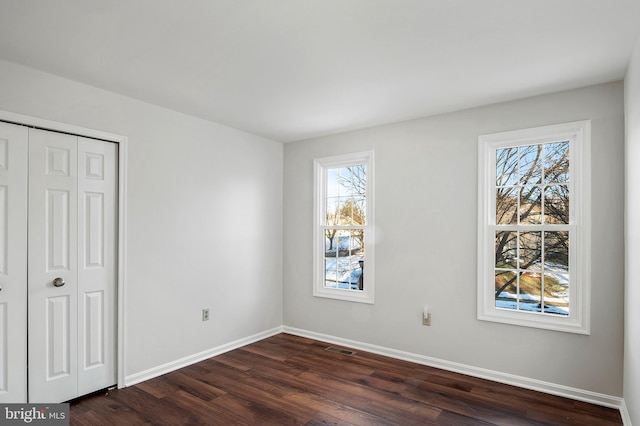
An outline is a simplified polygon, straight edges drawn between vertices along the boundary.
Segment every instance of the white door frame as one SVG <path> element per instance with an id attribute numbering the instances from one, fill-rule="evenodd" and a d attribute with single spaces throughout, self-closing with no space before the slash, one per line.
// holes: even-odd
<path id="1" fill-rule="evenodd" d="M 118 224 L 117 271 L 117 325 L 116 329 L 117 335 L 117 388 L 125 387 L 125 367 L 126 363 L 125 354 L 125 316 L 126 296 L 125 298 L 127 233 L 126 222 L 126 166 L 128 137 L 48 120 L 0 110 L 0 120 L 25 126 L 60 132 L 117 143 L 118 147 Z"/>

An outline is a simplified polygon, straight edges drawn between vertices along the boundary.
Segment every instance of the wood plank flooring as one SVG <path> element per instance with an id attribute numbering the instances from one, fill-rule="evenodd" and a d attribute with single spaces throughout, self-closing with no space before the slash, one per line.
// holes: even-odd
<path id="1" fill-rule="evenodd" d="M 449 425 L 454 426 L 477 425 L 622 425 L 619 411 L 407 362 L 359 351 L 351 356 L 324 350 L 330 344 L 286 334 L 281 334 L 131 387 L 85 397 L 71 403 L 71 425 L 231 425 Z"/>

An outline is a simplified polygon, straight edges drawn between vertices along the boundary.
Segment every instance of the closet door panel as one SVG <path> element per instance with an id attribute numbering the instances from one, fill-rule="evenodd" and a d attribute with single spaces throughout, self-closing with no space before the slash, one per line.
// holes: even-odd
<path id="1" fill-rule="evenodd" d="M 29 230 L 28 271 L 29 275 L 28 292 L 29 317 L 28 328 L 29 358 L 29 402 L 54 403 L 68 400 L 77 397 L 78 346 L 77 341 L 78 304 L 77 289 L 78 251 L 77 214 L 78 210 L 77 189 L 77 137 L 69 135 L 33 129 L 29 129 Z"/>
<path id="2" fill-rule="evenodd" d="M 27 399 L 27 224 L 27 182 L 28 160 L 28 130 L 24 127 L 0 122 L 0 403 L 25 403 Z"/>
<path id="3" fill-rule="evenodd" d="M 78 145 L 78 186 L 79 208 L 78 219 L 80 260 L 78 273 L 79 309 L 78 337 L 79 351 L 78 390 L 80 396 L 116 384 L 116 333 L 115 329 L 116 307 L 116 264 L 117 252 L 116 239 L 117 217 L 116 193 L 117 185 L 117 144 L 83 138 L 79 138 Z"/>

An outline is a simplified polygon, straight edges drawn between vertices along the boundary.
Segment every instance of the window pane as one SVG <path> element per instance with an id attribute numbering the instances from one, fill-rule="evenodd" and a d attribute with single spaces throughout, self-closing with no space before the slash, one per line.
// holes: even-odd
<path id="1" fill-rule="evenodd" d="M 518 181 L 517 171 L 518 161 L 518 148 L 509 148 L 505 149 L 500 149 L 496 150 L 496 187 L 517 185 Z"/>
<path id="2" fill-rule="evenodd" d="M 347 230 L 336 230 L 336 240 L 335 245 L 338 252 L 338 256 L 345 256 L 348 254 L 350 241 L 350 232 Z"/>
<path id="3" fill-rule="evenodd" d="M 513 269 L 517 268 L 517 232 L 508 232 L 500 231 L 496 232 L 495 251 L 495 267 L 498 268 Z"/>
<path id="4" fill-rule="evenodd" d="M 339 224 L 339 198 L 335 197 L 329 197 L 326 202 L 326 210 L 325 225 L 333 226 Z"/>
<path id="5" fill-rule="evenodd" d="M 520 248 L 519 253 L 520 263 L 519 268 L 525 270 L 532 270 L 541 271 L 542 263 L 542 232 L 520 232 Z"/>
<path id="6" fill-rule="evenodd" d="M 495 306 L 499 308 L 510 309 L 517 309 L 517 273 L 514 271 L 495 271 Z"/>
<path id="7" fill-rule="evenodd" d="M 364 247 L 364 230 L 352 230 L 350 240 L 350 248 L 351 254 L 356 254 L 363 253 Z"/>
<path id="8" fill-rule="evenodd" d="M 569 190 L 568 185 L 551 185 L 546 187 L 544 195 L 544 217 L 545 223 L 552 224 L 569 224 Z"/>
<path id="9" fill-rule="evenodd" d="M 542 219 L 541 194 L 541 188 L 538 186 L 524 186 L 520 192 L 520 209 L 519 211 L 521 224 L 540 224 Z"/>
<path id="10" fill-rule="evenodd" d="M 545 295 L 545 312 L 562 315 L 569 315 L 569 232 L 565 231 L 547 231 L 545 234 Z"/>
<path id="11" fill-rule="evenodd" d="M 541 304 L 542 282 L 541 273 L 528 271 L 523 273 L 520 278 L 520 302 L 519 309 L 521 310 L 533 312 L 541 312 L 542 310 Z"/>
<path id="12" fill-rule="evenodd" d="M 348 256 L 346 257 L 339 257 L 337 260 L 337 280 L 336 284 L 337 288 L 346 289 L 351 289 L 350 284 L 351 266 L 350 257 Z"/>
<path id="13" fill-rule="evenodd" d="M 545 183 L 567 183 L 569 180 L 569 144 L 568 140 L 563 142 L 554 143 L 544 145 L 545 155 Z"/>
<path id="14" fill-rule="evenodd" d="M 529 146 L 524 146 L 520 147 L 520 184 L 525 185 L 537 184 L 541 183 L 542 169 L 542 160 L 541 156 L 542 150 L 542 145 L 533 145 Z"/>
<path id="15" fill-rule="evenodd" d="M 339 219 L 338 224 L 344 226 L 348 226 L 353 224 L 353 210 L 352 212 L 353 203 L 351 198 L 341 198 L 339 202 Z"/>
<path id="16" fill-rule="evenodd" d="M 327 169 L 327 191 L 326 195 L 329 197 L 350 197 L 354 195 L 364 197 L 366 196 L 366 165 L 351 166 L 338 168 Z"/>
<path id="17" fill-rule="evenodd" d="M 355 255 L 350 257 L 350 265 L 351 269 L 349 282 L 350 284 L 350 289 L 357 290 L 363 290 L 364 286 L 364 278 L 363 274 L 364 264 L 364 260 L 361 255 Z"/>
<path id="18" fill-rule="evenodd" d="M 366 197 L 366 189 L 367 185 L 366 172 L 366 164 L 361 164 L 350 167 L 351 173 L 351 180 L 352 194 L 356 196 Z"/>
<path id="19" fill-rule="evenodd" d="M 340 191 L 342 196 L 349 196 L 353 195 L 354 191 L 353 175 L 352 172 L 351 167 L 344 167 L 340 169 L 339 181 L 341 186 Z"/>
<path id="20" fill-rule="evenodd" d="M 342 198 L 340 201 L 339 208 L 338 223 L 345 226 L 354 225 L 365 225 L 365 212 L 361 206 L 365 205 L 364 199 L 359 199 L 359 200 L 351 198 L 346 199 Z"/>
<path id="21" fill-rule="evenodd" d="M 364 230 L 353 230 L 351 233 L 351 253 L 350 251 L 351 259 L 351 288 L 356 289 L 363 290 L 364 286 L 364 263 L 365 259 L 364 246 Z"/>
<path id="22" fill-rule="evenodd" d="M 337 282 L 336 278 L 337 274 L 336 269 L 336 265 L 337 263 L 335 258 L 330 259 L 325 257 L 325 287 L 337 287 Z"/>
<path id="23" fill-rule="evenodd" d="M 365 197 L 360 196 L 356 196 L 353 200 L 354 204 L 353 210 L 354 214 L 354 224 L 359 225 L 366 225 L 366 201 Z"/>
<path id="24" fill-rule="evenodd" d="M 334 229 L 325 230 L 325 257 L 336 257 L 337 253 L 337 235 L 336 235 L 338 231 Z"/>
<path id="25" fill-rule="evenodd" d="M 328 287 L 337 288 L 340 280 L 339 263 L 341 255 L 344 255 L 345 249 L 345 231 L 332 229 L 330 230 L 325 230 L 325 286 Z"/>
<path id="26" fill-rule="evenodd" d="M 340 195 L 339 188 L 339 169 L 335 168 L 331 169 L 327 169 L 327 197 L 337 197 Z"/>
<path id="27" fill-rule="evenodd" d="M 545 231 L 545 268 L 558 268 L 567 273 L 569 269 L 569 231 Z"/>
<path id="28" fill-rule="evenodd" d="M 545 298 L 544 301 L 545 309 L 545 313 L 548 313 L 562 315 L 569 315 L 569 274 L 562 271 L 544 273 Z"/>
<path id="29" fill-rule="evenodd" d="M 518 200 L 519 188 L 515 187 L 509 188 L 498 188 L 496 192 L 496 224 L 516 224 L 517 222 Z"/>

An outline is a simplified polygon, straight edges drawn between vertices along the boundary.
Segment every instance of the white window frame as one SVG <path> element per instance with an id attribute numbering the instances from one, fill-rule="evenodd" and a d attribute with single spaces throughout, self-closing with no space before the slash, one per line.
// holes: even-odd
<path id="1" fill-rule="evenodd" d="M 314 159 L 314 196 L 313 269 L 314 278 L 313 287 L 313 296 L 372 304 L 374 303 L 375 273 L 374 199 L 374 151 L 368 151 Z M 364 231 L 364 250 L 366 262 L 363 277 L 364 281 L 363 290 L 352 290 L 331 288 L 325 287 L 324 240 L 326 209 L 327 172 L 329 168 L 354 166 L 358 164 L 366 164 L 367 175 L 366 202 L 366 225 L 362 227 Z M 355 226 L 345 226 L 344 229 L 351 229 Z"/>
<path id="2" fill-rule="evenodd" d="M 581 121 L 479 136 L 478 187 L 478 282 L 477 319 L 580 334 L 590 334 L 591 239 L 590 194 L 590 149 L 591 129 L 590 120 Z M 570 234 L 569 257 L 569 315 L 565 316 L 543 313 L 519 311 L 495 307 L 495 232 L 503 225 L 496 225 L 495 201 L 496 181 L 496 149 L 546 143 L 561 140 L 570 142 L 569 154 L 570 170 L 570 202 L 569 229 Z M 539 230 L 545 230 L 541 225 L 533 225 Z"/>

